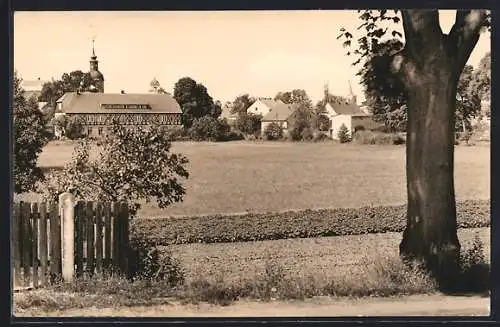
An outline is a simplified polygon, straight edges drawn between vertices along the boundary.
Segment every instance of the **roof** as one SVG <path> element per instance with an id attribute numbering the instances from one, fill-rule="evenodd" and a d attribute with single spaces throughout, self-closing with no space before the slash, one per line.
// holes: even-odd
<path id="1" fill-rule="evenodd" d="M 180 106 L 172 96 L 167 94 L 154 94 L 150 93 L 144 94 L 99 93 L 92 93 L 88 92 L 82 93 L 70 92 L 65 94 L 57 100 L 57 103 L 62 103 L 62 112 L 67 113 L 147 113 L 182 113 Z M 101 105 L 148 105 L 150 108 L 145 109 L 105 108 Z"/>
<path id="2" fill-rule="evenodd" d="M 338 114 L 343 115 L 360 116 L 364 116 L 368 115 L 355 103 L 348 101 L 350 102 L 336 101 L 330 101 L 329 103 L 335 111 Z"/>
<path id="3" fill-rule="evenodd" d="M 267 106 L 267 107 L 272 109 L 273 108 L 278 105 L 283 104 L 285 104 L 280 100 L 275 100 L 267 98 L 263 98 L 256 100 L 259 101 Z"/>
<path id="4" fill-rule="evenodd" d="M 272 107 L 270 112 L 265 115 L 262 119 L 262 121 L 286 121 L 295 110 L 296 109 L 296 105 L 292 104 L 286 104 L 280 101 L 277 104 Z"/>

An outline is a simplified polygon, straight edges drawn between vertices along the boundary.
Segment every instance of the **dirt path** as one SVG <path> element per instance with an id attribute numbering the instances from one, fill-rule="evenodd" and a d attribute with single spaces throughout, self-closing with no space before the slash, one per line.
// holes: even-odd
<path id="1" fill-rule="evenodd" d="M 191 305 L 182 305 L 178 303 L 174 303 L 148 307 L 106 308 L 97 308 L 79 309 L 48 313 L 33 313 L 25 312 L 16 316 L 84 316 L 157 317 L 262 317 L 337 316 L 429 316 L 440 315 L 489 316 L 490 299 L 486 297 L 451 297 L 440 295 L 426 295 L 397 298 L 349 300 L 341 300 L 324 297 L 320 297 L 304 301 L 263 303 L 242 301 L 225 307 L 207 304 Z"/>

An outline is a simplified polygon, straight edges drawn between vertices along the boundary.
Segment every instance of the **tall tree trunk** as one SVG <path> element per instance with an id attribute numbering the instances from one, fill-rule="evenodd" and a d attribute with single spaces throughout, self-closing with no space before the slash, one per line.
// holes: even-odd
<path id="1" fill-rule="evenodd" d="M 400 247 L 400 252 L 404 257 L 423 260 L 442 286 L 448 288 L 447 281 L 453 282 L 452 275 L 458 271 L 458 262 L 460 251 L 460 244 L 457 236 L 454 182 L 454 161 L 455 99 L 457 84 L 457 79 L 448 67 L 438 60 L 427 60 L 424 64 L 425 70 L 419 74 L 419 83 L 412 83 L 408 101 L 408 129 L 406 161 L 408 204 L 407 224 Z"/>
<path id="2" fill-rule="evenodd" d="M 443 35 L 439 22 L 438 10 L 404 10 L 402 14 L 406 42 L 404 50 L 396 56 L 393 65 L 403 79 L 408 93 L 407 163 L 406 161 L 408 206 L 407 211 L 407 224 L 400 247 L 400 253 L 405 258 L 422 260 L 437 280 L 441 290 L 453 290 L 457 285 L 459 273 L 460 243 L 457 236 L 455 195 L 454 186 L 454 157 L 455 115 L 457 84 L 462 70 L 478 40 L 480 31 L 486 20 L 486 12 L 481 10 L 457 11 L 455 24 L 448 35 Z"/>

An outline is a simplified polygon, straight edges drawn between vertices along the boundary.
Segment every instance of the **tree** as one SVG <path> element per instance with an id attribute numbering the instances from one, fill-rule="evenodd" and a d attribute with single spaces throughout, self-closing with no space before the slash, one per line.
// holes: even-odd
<path id="1" fill-rule="evenodd" d="M 491 52 L 487 52 L 484 56 L 480 61 L 477 68 L 474 71 L 473 77 L 471 83 L 471 88 L 477 91 L 479 96 L 481 100 L 490 100 L 491 94 Z"/>
<path id="2" fill-rule="evenodd" d="M 284 92 L 278 92 L 275 97 L 274 100 L 280 100 L 285 103 L 288 104 L 296 104 L 300 105 L 305 108 L 312 109 L 312 102 L 309 97 L 305 91 L 306 90 L 298 89 L 293 89 L 295 90 Z"/>
<path id="3" fill-rule="evenodd" d="M 466 65 L 463 70 L 457 86 L 457 99 L 455 121 L 455 132 L 461 132 L 463 136 L 467 137 L 472 131 L 472 125 L 471 120 L 476 117 L 477 117 L 481 109 L 481 100 L 479 94 L 479 90 L 476 85 L 473 85 L 474 75 L 474 71 L 472 66 Z"/>
<path id="4" fill-rule="evenodd" d="M 37 165 L 38 156 L 42 151 L 43 146 L 47 143 L 49 137 L 42 114 L 38 108 L 37 100 L 33 98 L 26 99 L 24 90 L 21 86 L 22 81 L 15 70 L 13 78 L 13 136 L 14 140 L 13 151 L 13 164 L 14 192 L 20 193 L 34 190 L 36 182 L 43 179 L 43 172 Z"/>
<path id="5" fill-rule="evenodd" d="M 302 105 L 296 105 L 296 108 L 289 118 L 289 134 L 292 140 L 295 141 L 304 140 L 304 136 L 308 136 L 305 138 L 309 138 L 309 134 L 312 138 L 312 133 L 313 113 L 311 109 L 306 107 Z"/>
<path id="6" fill-rule="evenodd" d="M 345 124 L 342 124 L 339 128 L 337 135 L 338 138 L 340 143 L 346 143 L 351 141 L 351 138 L 349 134 L 349 131 Z"/>
<path id="7" fill-rule="evenodd" d="M 278 124 L 274 122 L 269 123 L 264 130 L 263 135 L 266 140 L 280 140 L 283 136 L 283 131 L 282 127 Z"/>
<path id="8" fill-rule="evenodd" d="M 89 73 L 85 73 L 80 70 L 76 70 L 69 73 L 64 73 L 59 80 L 53 80 L 44 84 L 41 91 L 41 94 L 38 100 L 42 102 L 46 102 L 53 108 L 55 108 L 56 100 L 58 99 L 67 92 L 75 92 L 80 89 L 83 92 L 87 91 L 91 91 L 91 78 Z"/>
<path id="9" fill-rule="evenodd" d="M 456 97 L 459 77 L 484 28 L 489 26 L 489 16 L 487 10 L 457 10 L 455 22 L 448 35 L 443 33 L 440 27 L 438 10 L 403 10 L 400 17 L 397 11 L 391 16 L 387 10 L 364 10 L 360 17 L 362 23 L 359 29 L 364 29 L 364 36 L 358 39 L 359 47 L 352 53 L 358 56 L 357 63 L 369 56 L 388 30 L 378 24 L 389 22 L 398 22 L 402 19 L 405 43 L 402 49 L 391 55 L 391 66 L 393 75 L 401 81 L 408 95 L 408 117 L 406 163 L 408 203 L 407 210 L 407 224 L 400 246 L 400 253 L 404 259 L 413 259 L 422 260 L 438 282 L 442 290 L 448 290 L 456 286 L 459 270 L 460 244 L 457 236 L 455 191 L 453 178 L 454 166 L 454 142 Z M 342 28 L 340 37 L 345 37 L 344 45 L 349 48 L 353 35 Z M 392 30 L 393 37 L 404 36 L 398 30 Z"/>
<path id="10" fill-rule="evenodd" d="M 261 125 L 262 115 L 256 115 L 252 113 L 248 113 L 240 113 L 237 118 L 234 124 L 234 127 L 243 133 L 247 135 L 254 135 L 258 133 L 261 129 Z"/>
<path id="11" fill-rule="evenodd" d="M 46 200 L 52 200 L 56 201 L 59 194 L 66 191 L 71 191 L 77 199 L 88 201 L 92 200 L 107 201 L 126 201 L 130 203 L 131 213 L 134 215 L 140 207 L 139 200 L 149 202 L 154 199 L 160 208 L 164 208 L 173 203 L 182 201 L 185 194 L 185 189 L 180 180 L 189 178 L 189 174 L 185 166 L 188 162 L 187 158 L 182 155 L 171 152 L 168 130 L 160 126 L 153 125 L 148 129 L 135 126 L 129 126 L 125 127 L 115 123 L 109 132 L 101 138 L 96 140 L 85 139 L 78 141 L 71 160 L 62 171 L 51 172 L 45 182 L 39 185 L 39 190 Z"/>
<path id="12" fill-rule="evenodd" d="M 200 118 L 195 119 L 190 130 L 192 138 L 197 141 L 211 141 L 213 142 L 226 140 L 227 137 L 230 130 L 230 127 L 226 119 L 219 119 L 209 116 L 204 116 Z"/>
<path id="13" fill-rule="evenodd" d="M 231 109 L 231 114 L 238 114 L 238 115 L 247 113 L 247 109 L 256 101 L 255 98 L 251 97 L 247 94 L 242 94 L 244 95 L 240 95 L 233 101 Z"/>
<path id="14" fill-rule="evenodd" d="M 219 103 L 214 103 L 213 98 L 208 93 L 206 87 L 189 77 L 183 77 L 174 85 L 174 97 L 181 107 L 183 114 L 182 120 L 185 128 L 189 128 L 193 123 L 194 119 L 200 118 L 204 116 L 209 116 L 216 118 L 220 116 L 222 109 Z"/>

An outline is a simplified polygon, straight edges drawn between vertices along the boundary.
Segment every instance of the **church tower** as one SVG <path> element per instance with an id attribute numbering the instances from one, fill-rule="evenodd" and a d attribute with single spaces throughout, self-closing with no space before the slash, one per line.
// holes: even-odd
<path id="1" fill-rule="evenodd" d="M 103 74 L 99 71 L 98 66 L 98 62 L 97 57 L 95 53 L 94 42 L 94 40 L 92 40 L 92 55 L 90 59 L 90 69 L 89 73 L 91 80 L 91 88 L 93 92 L 102 93 L 104 93 L 104 78 Z"/>
<path id="2" fill-rule="evenodd" d="M 349 96 L 351 97 L 350 102 L 351 100 L 351 104 L 357 104 L 357 99 L 356 95 L 353 94 L 355 93 L 353 93 L 350 80 L 348 81 L 349 85 Z"/>

